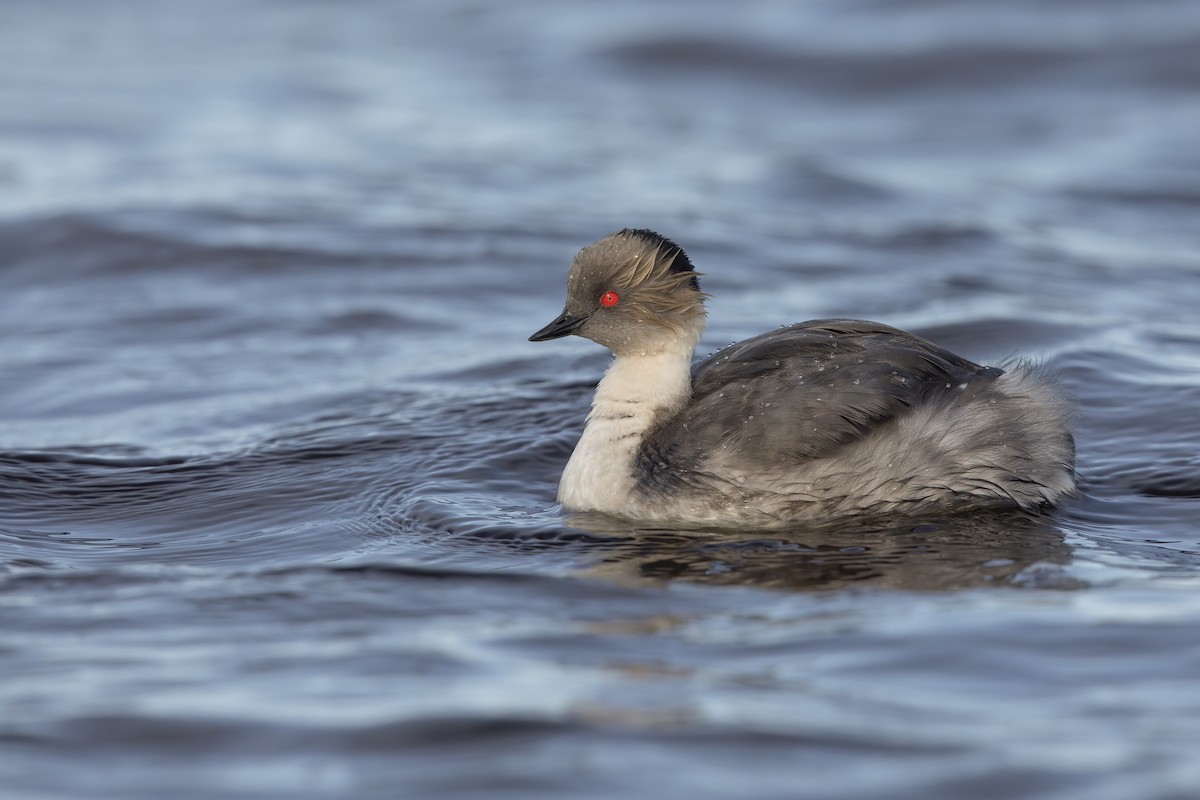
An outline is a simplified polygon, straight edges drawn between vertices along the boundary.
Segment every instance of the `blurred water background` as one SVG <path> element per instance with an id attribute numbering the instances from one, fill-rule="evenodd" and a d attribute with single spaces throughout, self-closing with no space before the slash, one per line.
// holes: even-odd
<path id="1" fill-rule="evenodd" d="M 1192 0 L 781 0 L 285 2 L 267 0 L 6 0 L 0 7 L 0 782 L 4 798 L 648 797 L 1192 799 L 1200 794 L 1200 41 L 1200 5 Z M 530 345 L 525 338 L 560 311 L 566 267 L 576 248 L 623 226 L 655 228 L 686 246 L 714 297 L 704 352 L 773 326 L 816 317 L 854 316 L 906 327 L 981 361 L 1028 354 L 1059 367 L 1078 402 L 1081 496 L 1056 518 L 930 519 L 898 526 L 764 532 L 643 530 L 593 519 L 566 519 L 554 505 L 555 485 L 608 356 L 588 341 Z"/>

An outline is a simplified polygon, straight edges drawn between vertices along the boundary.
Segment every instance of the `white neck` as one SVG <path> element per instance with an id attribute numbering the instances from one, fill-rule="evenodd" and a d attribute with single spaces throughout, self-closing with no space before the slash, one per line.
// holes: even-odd
<path id="1" fill-rule="evenodd" d="M 676 414 L 691 398 L 691 363 L 695 343 L 681 343 L 680 348 L 651 354 L 617 356 L 598 385 L 583 433 L 562 475 L 558 495 L 559 502 L 570 510 L 592 510 L 619 514 L 626 511 L 635 482 L 634 465 L 639 445 L 650 428 L 663 417 Z"/>

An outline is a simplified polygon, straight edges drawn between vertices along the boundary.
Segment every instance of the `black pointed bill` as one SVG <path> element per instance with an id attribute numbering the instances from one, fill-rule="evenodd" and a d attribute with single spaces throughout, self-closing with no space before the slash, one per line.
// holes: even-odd
<path id="1" fill-rule="evenodd" d="M 587 319 L 588 315 L 572 315 L 565 312 L 559 317 L 529 337 L 529 341 L 544 341 L 562 337 L 576 333 Z"/>

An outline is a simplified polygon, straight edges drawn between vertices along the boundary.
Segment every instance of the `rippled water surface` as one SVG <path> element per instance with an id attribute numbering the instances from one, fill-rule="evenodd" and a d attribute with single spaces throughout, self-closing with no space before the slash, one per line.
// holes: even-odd
<path id="1" fill-rule="evenodd" d="M 1195 798 L 1200 780 L 1200 147 L 1200 6 L 1190 0 L 686 2 L 182 2 L 10 2 L 0 5 L 0 586 L 0 785 L 5 798 L 334 797 Z M 1058 367 L 1079 404 L 1080 497 L 1055 517 L 983 516 L 770 532 L 646 530 L 557 510 L 553 493 L 607 355 L 581 339 L 534 346 L 525 338 L 560 310 L 566 267 L 576 248 L 622 226 L 654 227 L 687 247 L 713 297 L 705 351 L 783 323 L 824 316 L 866 317 L 914 330 L 979 361 L 1031 355 Z"/>

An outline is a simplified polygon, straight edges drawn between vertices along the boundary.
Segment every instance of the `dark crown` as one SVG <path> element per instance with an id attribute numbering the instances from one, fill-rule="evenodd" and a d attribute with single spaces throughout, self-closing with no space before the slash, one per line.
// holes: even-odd
<path id="1" fill-rule="evenodd" d="M 624 228 L 617 234 L 639 239 L 647 243 L 650 247 L 658 249 L 664 258 L 671 259 L 669 273 L 694 272 L 694 268 L 688 256 L 681 246 L 664 236 L 650 229 L 640 229 Z M 690 283 L 692 288 L 699 291 L 699 283 L 694 275 Z"/>

